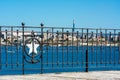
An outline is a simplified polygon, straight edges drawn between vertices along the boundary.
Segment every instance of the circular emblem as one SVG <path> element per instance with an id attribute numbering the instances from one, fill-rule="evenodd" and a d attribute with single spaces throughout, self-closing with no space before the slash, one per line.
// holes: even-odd
<path id="1" fill-rule="evenodd" d="M 39 60 L 40 58 L 41 57 L 37 58 L 37 57 L 41 55 L 41 49 L 40 51 L 41 47 L 40 49 L 41 45 L 40 47 L 40 42 L 37 38 L 33 37 L 28 39 L 25 41 L 25 50 L 24 48 L 25 52 L 25 54 L 31 59 L 27 62 L 35 63 L 41 61 Z M 27 57 L 27 59 L 28 59 L 28 58 Z"/>

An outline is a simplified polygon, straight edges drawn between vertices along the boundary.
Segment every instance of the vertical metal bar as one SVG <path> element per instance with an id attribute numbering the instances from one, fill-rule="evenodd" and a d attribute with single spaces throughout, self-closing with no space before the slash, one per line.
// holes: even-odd
<path id="1" fill-rule="evenodd" d="M 98 66 L 98 29 L 96 29 L 96 66 Z"/>
<path id="2" fill-rule="evenodd" d="M 53 27 L 52 29 L 52 67 L 53 69 L 54 62 L 54 58 L 53 47 L 53 35 L 54 37 L 53 32 Z"/>
<path id="3" fill-rule="evenodd" d="M 68 39 L 69 32 L 67 30 L 67 66 L 69 64 L 68 61 L 68 47 L 69 37 Z"/>
<path id="4" fill-rule="evenodd" d="M 73 48 L 73 43 L 74 39 L 73 41 L 74 33 L 72 30 L 72 66 L 73 68 L 74 60 L 74 56 L 73 53 L 74 55 Z"/>
<path id="5" fill-rule="evenodd" d="M 8 65 L 8 43 L 7 34 L 7 30 L 5 30 L 6 38 L 6 43 L 5 47 L 6 55 L 6 68 Z"/>
<path id="6" fill-rule="evenodd" d="M 79 62 L 78 56 L 79 52 L 78 54 L 79 47 L 79 43 L 78 40 L 79 36 L 78 38 L 79 34 L 79 32 L 77 30 L 77 61 L 76 62 L 78 66 Z"/>
<path id="7" fill-rule="evenodd" d="M 91 36 L 92 40 L 92 48 L 91 46 L 92 50 L 92 64 L 94 64 L 94 53 L 93 49 L 94 51 L 93 46 L 93 31 Z"/>
<path id="8" fill-rule="evenodd" d="M 24 25 L 26 24 L 22 23 L 22 45 L 23 43 L 22 52 L 22 73 L 24 76 L 24 59 L 25 57 L 24 52 L 25 48 L 24 37 Z"/>
<path id="9" fill-rule="evenodd" d="M 59 36 L 59 32 L 57 30 L 57 67 L 58 65 L 58 44 Z"/>
<path id="10" fill-rule="evenodd" d="M 103 34 L 102 36 L 102 31 L 100 29 L 100 63 L 102 64 L 103 63 L 102 56 L 103 56 L 102 49 L 102 40 Z"/>
<path id="11" fill-rule="evenodd" d="M 107 29 L 105 29 L 105 63 L 107 66 L 108 61 L 107 63 L 107 41 L 108 43 L 107 36 Z"/>
<path id="12" fill-rule="evenodd" d="M 33 54 L 34 50 L 34 39 L 33 39 L 35 36 L 34 35 L 34 31 L 32 30 L 31 34 L 32 34 L 32 65 L 34 62 L 34 52 Z"/>
<path id="13" fill-rule="evenodd" d="M 35 47 L 34 43 L 36 43 L 34 41 L 36 40 L 32 39 L 33 42 L 32 43 L 33 46 L 32 50 L 33 48 L 32 52 L 34 52 L 34 45 Z M 32 63 L 34 63 L 35 54 L 32 54 Z M 31 37 L 35 38 L 34 30 L 33 32 L 32 30 L 33 34 L 32 32 L 33 36 Z"/>
<path id="14" fill-rule="evenodd" d="M 18 47 L 19 46 L 18 42 L 19 44 L 18 39 L 18 29 L 17 32 L 17 68 L 19 64 L 18 61 Z"/>
<path id="15" fill-rule="evenodd" d="M 116 33 L 116 29 L 114 29 L 114 64 L 116 64 L 116 44 L 115 46 L 116 42 L 116 37 L 115 39 Z"/>
<path id="16" fill-rule="evenodd" d="M 47 52 L 47 57 L 46 59 L 47 63 L 47 67 L 48 65 L 48 29 L 47 31 L 47 48 L 46 46 Z"/>
<path id="17" fill-rule="evenodd" d="M 83 27 L 82 30 L 82 50 L 81 48 L 82 52 L 81 58 L 82 60 L 81 61 L 83 67 L 85 62 L 84 63 L 84 59 L 83 55 L 84 57 L 84 52 L 83 41 Z"/>
<path id="18" fill-rule="evenodd" d="M 64 58 L 63 49 L 64 43 L 63 45 L 64 35 L 64 28 L 62 28 L 62 68 L 64 65 Z"/>
<path id="19" fill-rule="evenodd" d="M 13 27 L 11 27 L 11 67 L 13 70 L 13 52 L 14 54 L 13 49 Z"/>
<path id="20" fill-rule="evenodd" d="M 118 34 L 118 40 L 119 38 L 118 42 L 119 40 L 118 44 L 119 48 L 118 46 L 119 50 L 119 62 L 118 62 L 120 65 L 120 31 Z"/>
<path id="21" fill-rule="evenodd" d="M 89 59 L 88 54 L 88 28 L 87 31 L 87 36 L 86 34 L 87 38 L 87 44 L 86 55 L 86 72 L 88 72 L 88 63 L 89 65 L 88 61 L 88 57 Z"/>
<path id="22" fill-rule="evenodd" d="M 110 64 L 112 64 L 112 59 L 111 48 L 111 31 L 110 33 Z"/>
<path id="23" fill-rule="evenodd" d="M 41 36 L 42 34 L 41 43 L 41 47 L 40 45 L 41 49 L 41 75 L 43 72 L 43 26 L 41 24 Z"/>
<path id="24" fill-rule="evenodd" d="M 2 64 L 2 59 L 1 54 L 2 56 L 1 48 L 2 48 L 1 44 L 1 40 L 2 36 L 1 25 L 0 28 L 0 71 L 2 67 L 1 68 Z"/>

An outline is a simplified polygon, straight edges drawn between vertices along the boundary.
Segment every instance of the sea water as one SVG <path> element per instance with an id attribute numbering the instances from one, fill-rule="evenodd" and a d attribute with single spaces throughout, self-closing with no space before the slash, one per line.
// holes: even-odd
<path id="1" fill-rule="evenodd" d="M 112 70 L 120 70 L 120 54 L 119 47 L 117 46 L 44 46 L 41 48 L 37 48 L 38 52 L 34 57 L 32 57 L 32 53 L 30 56 L 26 55 L 29 51 L 29 48 L 27 47 L 24 49 L 23 48 L 22 46 L 1 46 L 1 57 L 0 68 L 0 72 L 1 76 L 3 74 L 28 74 L 45 73 L 51 73 L 68 72 L 85 72 L 86 70 L 86 63 L 87 65 L 86 56 L 86 50 L 88 50 L 88 70 L 91 71 L 95 71 Z M 32 63 L 32 60 L 39 61 L 36 63 Z M 26 50 L 26 53 L 23 51 Z"/>

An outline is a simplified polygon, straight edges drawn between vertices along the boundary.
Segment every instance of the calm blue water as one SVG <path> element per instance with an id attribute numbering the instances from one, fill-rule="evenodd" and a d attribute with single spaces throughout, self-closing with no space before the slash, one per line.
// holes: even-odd
<path id="1" fill-rule="evenodd" d="M 24 68 L 24 73 L 26 74 L 30 74 L 41 73 L 41 72 L 45 73 L 49 73 L 54 72 L 54 73 L 61 72 L 85 72 L 86 66 L 86 51 L 87 47 L 86 46 L 82 47 L 83 46 L 75 47 L 77 46 L 72 46 L 66 47 L 68 46 L 61 47 L 63 46 L 59 47 L 44 46 L 43 48 L 43 52 L 42 53 L 43 55 L 42 62 L 40 56 L 41 55 L 41 51 L 39 52 L 40 54 L 33 59 L 39 59 L 40 61 L 40 62 L 34 64 L 26 62 L 25 58 L 24 60 L 24 67 L 23 69 L 23 64 L 22 59 L 23 61 L 22 54 L 22 48 L 23 47 L 19 46 L 17 51 L 17 47 L 13 46 L 8 46 L 7 49 L 8 49 L 6 52 L 6 47 L 4 46 L 2 46 L 1 49 L 2 50 L 1 57 L 0 69 L 0 74 L 22 74 Z M 102 46 L 103 47 L 97 46 L 92 46 L 94 47 L 89 46 L 88 49 L 88 67 L 89 71 L 94 71 L 111 70 L 120 70 L 120 54 L 119 47 L 112 47 L 106 46 L 108 47 Z M 32 58 L 28 57 L 24 52 L 24 55 L 27 60 L 29 60 Z M 29 50 L 26 46 L 26 51 L 28 52 Z M 39 48 L 38 49 L 39 51 Z"/>

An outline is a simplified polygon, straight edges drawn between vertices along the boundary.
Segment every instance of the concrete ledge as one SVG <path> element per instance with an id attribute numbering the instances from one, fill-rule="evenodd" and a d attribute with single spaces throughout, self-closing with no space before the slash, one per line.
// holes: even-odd
<path id="1" fill-rule="evenodd" d="M 26 75 L 12 75 L 0 76 L 0 80 L 120 80 L 120 71 L 98 71 L 96 72 L 87 72 L 89 73 L 84 72 L 80 72 L 66 73 L 62 73 L 54 74 L 56 73 L 48 74 L 40 74 Z"/>

